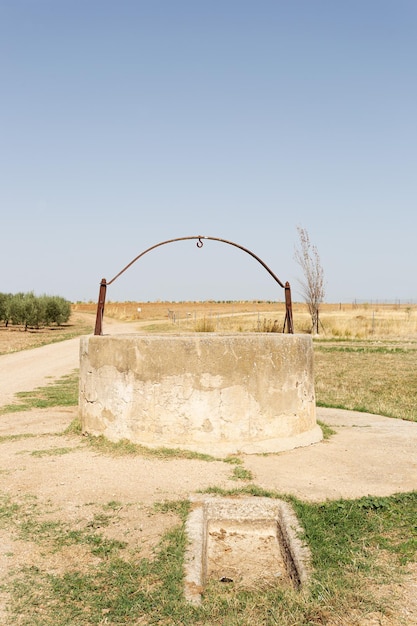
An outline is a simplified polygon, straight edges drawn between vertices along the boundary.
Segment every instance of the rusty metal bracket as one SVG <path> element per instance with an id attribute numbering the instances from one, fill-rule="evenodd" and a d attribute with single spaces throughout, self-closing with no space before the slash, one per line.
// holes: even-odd
<path id="1" fill-rule="evenodd" d="M 243 246 L 231 241 L 216 237 L 197 235 L 178 238 L 167 240 L 154 245 L 140 253 L 108 282 L 103 278 L 100 284 L 100 288 L 97 309 L 95 329 L 94 335 L 102 335 L 102 324 L 104 313 L 107 285 L 108 287 L 138 260 L 147 253 L 163 245 L 175 242 L 187 240 L 197 240 L 196 244 L 198 248 L 202 248 L 204 244 L 203 240 L 213 240 L 231 245 L 247 253 L 258 261 L 267 271 L 272 277 L 285 291 L 285 301 L 286 311 L 283 329 L 283 332 L 294 333 L 293 327 L 292 306 L 290 285 L 288 281 L 284 285 L 263 260 L 254 253 Z"/>

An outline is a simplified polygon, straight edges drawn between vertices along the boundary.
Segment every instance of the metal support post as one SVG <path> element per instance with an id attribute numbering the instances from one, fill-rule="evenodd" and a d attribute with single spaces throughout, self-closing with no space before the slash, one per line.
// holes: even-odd
<path id="1" fill-rule="evenodd" d="M 287 328 L 287 332 L 292 334 L 294 333 L 293 322 L 292 306 L 291 291 L 289 282 L 287 281 L 285 284 L 285 306 L 286 310 L 284 323 L 283 332 L 285 332 L 285 328 Z"/>
<path id="2" fill-rule="evenodd" d="M 107 283 L 105 278 L 103 278 L 100 284 L 100 287 L 97 308 L 96 321 L 94 335 L 102 335 L 102 324 L 103 320 L 105 303 L 106 295 Z"/>

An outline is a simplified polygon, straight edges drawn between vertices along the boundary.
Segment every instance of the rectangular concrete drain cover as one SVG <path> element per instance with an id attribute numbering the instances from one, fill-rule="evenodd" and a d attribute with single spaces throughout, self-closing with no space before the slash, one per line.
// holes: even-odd
<path id="1" fill-rule="evenodd" d="M 207 581 L 212 579 L 246 588 L 260 588 L 273 585 L 299 587 L 307 582 L 310 569 L 310 557 L 309 550 L 300 539 L 301 529 L 294 512 L 288 504 L 281 500 L 265 498 L 213 498 L 193 500 L 193 508 L 188 518 L 186 528 L 189 541 L 189 545 L 186 555 L 185 595 L 190 602 L 199 603 Z"/>

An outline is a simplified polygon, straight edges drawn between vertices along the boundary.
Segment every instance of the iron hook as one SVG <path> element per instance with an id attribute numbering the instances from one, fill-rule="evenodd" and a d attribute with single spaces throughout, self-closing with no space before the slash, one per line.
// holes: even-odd
<path id="1" fill-rule="evenodd" d="M 203 243 L 200 236 L 199 238 L 198 236 L 198 240 L 196 244 L 198 248 L 202 248 L 203 247 Z"/>

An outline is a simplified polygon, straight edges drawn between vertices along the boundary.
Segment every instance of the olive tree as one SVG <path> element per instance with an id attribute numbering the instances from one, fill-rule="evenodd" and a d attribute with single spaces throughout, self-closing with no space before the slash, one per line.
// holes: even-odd
<path id="1" fill-rule="evenodd" d="M 13 295 L 4 293 L 0 293 L 0 321 L 4 321 L 6 328 L 8 325 L 10 314 L 9 310 L 10 308 L 10 301 L 12 296 Z"/>
<path id="2" fill-rule="evenodd" d="M 70 302 L 59 296 L 43 296 L 45 303 L 45 323 L 48 325 L 55 323 L 58 325 L 68 322 L 71 314 L 71 307 Z"/>
<path id="3" fill-rule="evenodd" d="M 320 306 L 324 299 L 325 293 L 324 271 L 322 266 L 317 248 L 311 243 L 308 231 L 300 226 L 297 229 L 299 239 L 295 251 L 294 257 L 296 261 L 300 266 L 303 274 L 303 278 L 299 280 L 301 288 L 301 293 L 306 303 L 311 317 L 312 325 L 311 331 L 319 334 L 319 314 Z"/>
<path id="4" fill-rule="evenodd" d="M 13 325 L 24 325 L 26 330 L 29 327 L 39 328 L 41 326 L 54 324 L 61 325 L 65 323 L 69 320 L 71 313 L 71 306 L 70 302 L 59 296 L 37 296 L 32 292 L 24 293 L 20 292 L 15 294 L 0 294 L 0 319 L 8 326 L 10 320 Z"/>

